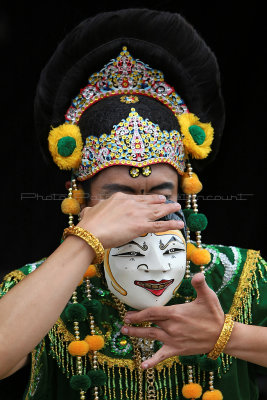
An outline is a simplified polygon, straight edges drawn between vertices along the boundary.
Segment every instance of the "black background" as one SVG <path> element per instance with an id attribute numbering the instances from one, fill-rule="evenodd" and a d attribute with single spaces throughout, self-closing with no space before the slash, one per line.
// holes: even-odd
<path id="1" fill-rule="evenodd" d="M 203 241 L 256 249 L 260 249 L 265 257 L 265 149 L 267 133 L 265 111 L 266 82 L 265 45 L 265 15 L 255 2 L 235 9 L 235 2 L 163 1 L 134 1 L 129 2 L 105 1 L 91 3 L 87 1 L 68 2 L 64 1 L 46 2 L 8 2 L 2 4 L 0 21 L 1 69 L 1 140 L 2 168 L 1 190 L 3 203 L 2 208 L 2 260 L 0 274 L 47 256 L 57 247 L 62 231 L 67 224 L 66 217 L 60 213 L 60 201 L 43 199 L 55 193 L 66 193 L 64 184 L 69 174 L 55 173 L 47 169 L 38 148 L 33 126 L 33 100 L 40 72 L 54 51 L 56 46 L 73 27 L 87 17 L 102 11 L 134 7 L 144 7 L 179 12 L 196 28 L 217 56 L 221 71 L 222 85 L 226 108 L 226 125 L 220 152 L 215 162 L 202 173 L 201 179 L 204 185 L 203 196 L 216 196 L 214 200 L 201 200 L 198 208 L 208 216 L 209 224 L 203 235 Z M 32 199 L 22 199 L 22 193 L 31 193 Z"/>
<path id="2" fill-rule="evenodd" d="M 218 243 L 256 249 L 260 249 L 265 257 L 265 147 L 267 135 L 265 117 L 265 67 L 264 12 L 257 7 L 243 6 L 237 10 L 230 3 L 179 1 L 134 1 L 126 3 L 104 1 L 97 3 L 55 1 L 53 5 L 46 2 L 35 2 L 30 6 L 24 3 L 7 3 L 2 9 L 0 24 L 1 56 L 1 95 L 2 189 L 2 225 L 4 234 L 1 273 L 50 254 L 59 242 L 61 233 L 67 222 L 60 210 L 60 201 L 44 199 L 55 193 L 65 193 L 65 180 L 69 178 L 68 174 L 55 173 L 47 169 L 39 150 L 33 126 L 33 101 L 40 72 L 65 34 L 82 20 L 100 11 L 131 7 L 144 7 L 179 12 L 194 25 L 217 56 L 221 71 L 222 86 L 226 107 L 226 125 L 220 152 L 216 160 L 202 173 L 201 178 L 204 185 L 203 196 L 215 196 L 216 200 L 201 200 L 199 209 L 208 216 L 209 224 L 202 237 L 205 243 Z M 21 199 L 21 193 L 31 193 L 34 199 Z"/>

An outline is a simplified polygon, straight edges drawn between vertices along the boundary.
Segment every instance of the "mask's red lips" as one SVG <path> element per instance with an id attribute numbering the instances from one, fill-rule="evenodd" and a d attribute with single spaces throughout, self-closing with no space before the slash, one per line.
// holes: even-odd
<path id="1" fill-rule="evenodd" d="M 140 287 L 144 288 L 149 291 L 154 295 L 157 296 L 161 296 L 162 294 L 166 289 L 169 286 L 173 283 L 174 279 L 170 279 L 172 280 L 162 280 L 158 282 L 153 280 L 143 281 L 134 281 L 134 284 Z"/>

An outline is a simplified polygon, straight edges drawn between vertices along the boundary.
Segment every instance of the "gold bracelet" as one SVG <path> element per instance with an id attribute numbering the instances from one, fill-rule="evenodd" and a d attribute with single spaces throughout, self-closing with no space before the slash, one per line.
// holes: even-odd
<path id="1" fill-rule="evenodd" d="M 218 339 L 213 349 L 208 354 L 208 358 L 215 360 L 218 358 L 223 351 L 230 338 L 234 324 L 234 320 L 233 320 L 231 315 L 226 313 L 225 317 L 225 321 L 222 330 Z"/>
<path id="2" fill-rule="evenodd" d="M 104 248 L 100 241 L 91 233 L 80 227 L 75 226 L 71 226 L 71 227 L 65 229 L 63 233 L 63 240 L 69 235 L 74 235 L 79 237 L 86 241 L 89 246 L 93 249 L 96 255 L 92 262 L 94 264 L 99 264 L 103 261 L 104 257 Z"/>

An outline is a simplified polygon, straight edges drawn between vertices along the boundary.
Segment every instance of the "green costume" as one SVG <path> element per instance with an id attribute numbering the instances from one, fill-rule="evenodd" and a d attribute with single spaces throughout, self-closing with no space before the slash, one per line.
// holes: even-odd
<path id="1" fill-rule="evenodd" d="M 141 189 L 140 175 L 151 181 L 155 164 L 166 164 L 178 172 L 182 190 L 186 195 L 186 220 L 187 259 L 184 280 L 169 304 L 180 304 L 194 300 L 195 293 L 191 283 L 192 274 L 197 271 L 205 272 L 208 285 L 215 291 L 225 313 L 229 313 L 236 322 L 267 326 L 266 264 L 256 251 L 216 245 L 204 246 L 200 241 L 207 224 L 207 217 L 198 211 L 197 195 L 203 187 L 192 168 L 201 169 L 217 155 L 224 124 L 224 107 L 220 86 L 218 65 L 215 56 L 194 29 L 178 14 L 139 9 L 129 9 L 100 14 L 84 21 L 63 40 L 42 72 L 35 100 L 35 123 L 43 152 L 49 162 L 54 161 L 59 168 L 72 171 L 68 198 L 63 200 L 61 210 L 69 216 L 70 229 L 74 227 L 74 215 L 79 215 L 81 203 L 86 203 L 76 182 L 89 181 L 82 184 L 84 193 L 90 193 L 90 181 L 100 170 L 103 175 L 106 168 L 119 165 L 128 168 L 130 179 L 139 179 Z M 255 378 L 257 371 L 265 369 L 223 354 L 216 360 L 207 359 L 206 355 L 176 356 L 162 362 L 153 369 L 142 370 L 139 363 L 162 346 L 160 342 L 123 336 L 121 330 L 124 313 L 127 308 L 107 289 L 101 273 L 91 279 L 86 278 L 75 291 L 57 322 L 38 346 L 32 351 L 31 374 L 24 396 L 25 400 L 171 400 L 201 398 L 200 390 L 207 391 L 209 400 L 221 400 L 223 395 L 225 400 L 256 400 L 258 396 Z M 45 261 L 41 261 L 12 272 L 5 277 L 0 293 L 1 297 Z M 155 188 L 170 187 L 173 183 L 164 181 Z M 153 285 L 162 290 L 160 282 L 151 280 L 148 289 Z M 104 336 L 105 346 L 99 346 Z M 196 240 L 192 245 L 193 233 Z"/>
<path id="2" fill-rule="evenodd" d="M 257 251 L 216 245 L 205 246 L 211 252 L 212 260 L 206 268 L 206 280 L 209 286 L 216 292 L 225 313 L 229 313 L 239 322 L 261 326 L 267 326 L 267 317 L 266 313 L 267 297 L 266 283 L 267 275 L 267 265 Z M 98 352 L 98 361 L 100 369 L 104 370 L 108 378 L 105 385 L 101 387 L 100 399 L 115 400 L 138 399 L 137 372 L 133 358 L 133 346 L 130 338 L 123 336 L 120 331 L 122 323 L 116 304 L 101 277 L 91 278 L 91 289 L 92 297 L 100 302 L 103 307 L 97 309 L 94 315 L 97 328 L 105 337 L 105 347 Z M 25 400 L 57 399 L 72 400 L 79 400 L 79 393 L 70 388 L 69 379 L 75 372 L 75 360 L 68 354 L 67 345 L 73 338 L 73 324 L 69 323 L 64 310 L 60 318 L 44 339 L 32 352 L 31 375 L 24 396 Z M 221 367 L 215 373 L 214 387 L 221 390 L 225 400 L 253 400 L 258 398 L 258 391 L 255 381 L 258 372 L 267 373 L 266 369 L 223 354 Z M 186 380 L 186 367 L 182 366 L 178 356 L 166 360 L 156 366 L 155 371 L 155 383 L 158 400 L 173 399 L 183 399 L 181 389 Z M 42 264 L 44 260 L 28 265 L 10 273 L 5 277 L 0 289 L 0 296 L 4 295 L 17 283 Z M 208 372 L 203 371 L 196 365 L 193 370 L 196 381 L 200 383 L 205 391 L 208 387 Z M 183 289 L 181 288 L 169 304 L 179 304 L 184 303 L 184 298 L 180 293 Z M 88 332 L 88 321 L 79 324 L 82 339 Z M 83 283 L 77 290 L 79 302 L 83 302 Z M 89 353 L 86 360 L 86 370 L 90 369 L 91 354 Z M 160 343 L 155 342 L 154 351 L 160 347 Z M 87 398 L 90 399 L 90 388 L 87 393 Z"/>

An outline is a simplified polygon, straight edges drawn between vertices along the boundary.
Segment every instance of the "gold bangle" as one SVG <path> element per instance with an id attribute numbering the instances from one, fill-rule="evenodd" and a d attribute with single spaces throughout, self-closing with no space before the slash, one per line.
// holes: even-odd
<path id="1" fill-rule="evenodd" d="M 63 240 L 69 235 L 74 235 L 79 237 L 86 241 L 89 246 L 93 249 L 96 255 L 92 262 L 94 264 L 99 264 L 103 261 L 104 257 L 104 248 L 100 241 L 91 233 L 80 227 L 75 226 L 71 226 L 71 227 L 65 229 L 63 233 Z"/>
<path id="2" fill-rule="evenodd" d="M 230 338 L 234 324 L 234 320 L 233 320 L 231 315 L 226 313 L 225 317 L 225 321 L 222 330 L 218 339 L 214 347 L 208 354 L 208 358 L 215 360 L 218 358 L 223 351 Z"/>

